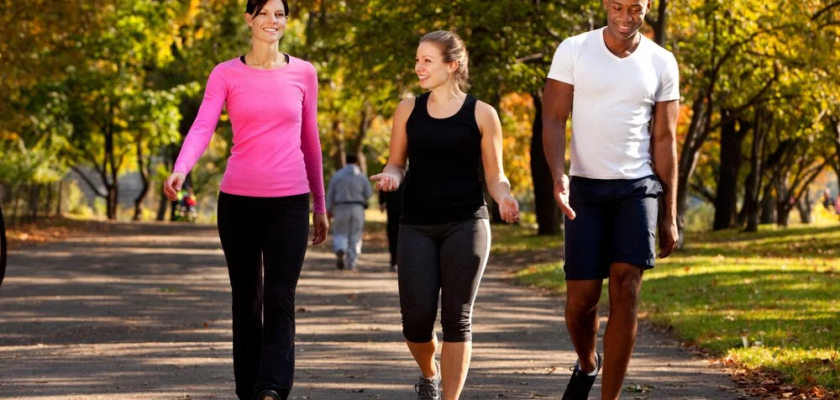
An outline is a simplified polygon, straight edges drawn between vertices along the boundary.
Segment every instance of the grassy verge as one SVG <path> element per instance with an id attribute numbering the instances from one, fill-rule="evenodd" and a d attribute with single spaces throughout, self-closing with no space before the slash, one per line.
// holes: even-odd
<path id="1" fill-rule="evenodd" d="M 787 229 L 764 227 L 756 234 L 747 234 L 731 231 L 688 235 L 686 250 L 658 262 L 657 267 L 645 274 L 642 293 L 642 315 L 655 323 L 671 327 L 682 340 L 694 344 L 747 368 L 780 371 L 794 384 L 802 386 L 822 386 L 830 390 L 840 390 L 840 225 L 832 225 L 812 227 L 800 226 Z M 562 266 L 559 262 L 531 266 L 517 273 L 519 281 L 560 292 L 564 290 Z M 521 246 L 527 248 L 533 240 L 526 235 Z M 513 244 L 505 244 L 506 248 L 518 248 Z"/>
<path id="2" fill-rule="evenodd" d="M 536 228 L 529 226 L 525 226 L 502 224 L 493 224 L 492 229 L 491 253 L 498 254 L 516 252 L 535 251 L 549 249 L 557 249 L 563 244 L 563 240 L 562 236 L 537 236 Z"/>

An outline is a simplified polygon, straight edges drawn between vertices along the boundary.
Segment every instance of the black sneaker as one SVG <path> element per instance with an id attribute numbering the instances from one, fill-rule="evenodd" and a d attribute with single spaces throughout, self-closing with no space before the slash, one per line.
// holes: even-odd
<path id="1" fill-rule="evenodd" d="M 595 376 L 591 376 L 579 370 L 579 360 L 571 370 L 573 371 L 571 378 L 563 395 L 562 400 L 587 400 L 590 391 L 602 366 L 602 356 L 596 352 L 596 372 Z"/>
<path id="2" fill-rule="evenodd" d="M 441 378 L 440 366 L 438 362 L 435 361 L 437 372 L 436 376 L 430 380 L 421 375 L 418 383 L 414 386 L 417 397 L 418 400 L 440 400 L 441 396 L 440 389 L 439 389 Z"/>
<path id="3" fill-rule="evenodd" d="M 345 252 L 343 251 L 337 251 L 336 254 L 337 259 L 336 260 L 336 266 L 339 270 L 343 270 L 345 267 Z"/>
<path id="4" fill-rule="evenodd" d="M 271 390 L 263 390 L 256 396 L 256 400 L 282 400 L 278 394 L 275 391 Z"/>

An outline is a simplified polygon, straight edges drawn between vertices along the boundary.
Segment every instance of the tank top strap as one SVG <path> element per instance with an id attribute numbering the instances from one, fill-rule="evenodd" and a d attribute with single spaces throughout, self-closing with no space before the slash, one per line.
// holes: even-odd
<path id="1" fill-rule="evenodd" d="M 476 119 L 476 115 L 477 99 L 473 96 L 467 93 L 464 103 L 462 107 L 459 111 L 457 115 L 457 119 L 471 126 L 478 128 L 478 124 Z"/>
<path id="2" fill-rule="evenodd" d="M 426 92 L 417 97 L 415 101 L 414 110 L 420 115 L 428 116 L 427 107 L 428 100 L 431 92 Z"/>
<path id="3" fill-rule="evenodd" d="M 465 99 L 465 103 L 462 109 L 464 112 L 468 113 L 468 115 L 474 116 L 478 100 L 473 96 L 469 94 L 467 94 Z"/>

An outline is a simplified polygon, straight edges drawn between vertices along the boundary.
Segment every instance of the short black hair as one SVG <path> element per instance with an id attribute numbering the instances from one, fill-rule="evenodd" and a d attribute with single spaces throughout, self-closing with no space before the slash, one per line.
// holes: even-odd
<path id="1" fill-rule="evenodd" d="M 358 159 L 356 155 L 355 154 L 347 153 L 345 156 L 345 163 L 348 164 L 356 164 L 358 163 Z"/>
<path id="2" fill-rule="evenodd" d="M 257 15 L 264 7 L 269 0 L 248 0 L 246 4 L 246 10 L 245 12 L 253 16 Z M 284 11 L 287 18 L 289 14 L 289 6 L 287 0 L 281 0 L 284 7 Z"/>

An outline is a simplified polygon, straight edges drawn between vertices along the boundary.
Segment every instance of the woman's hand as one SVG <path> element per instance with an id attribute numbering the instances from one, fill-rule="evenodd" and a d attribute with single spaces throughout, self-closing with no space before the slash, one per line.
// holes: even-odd
<path id="1" fill-rule="evenodd" d="M 381 190 L 387 192 L 391 192 L 396 191 L 401 183 L 401 178 L 395 174 L 387 172 L 382 172 L 382 173 L 374 175 L 370 177 L 371 180 L 376 181 L 375 190 Z"/>
<path id="2" fill-rule="evenodd" d="M 180 191 L 185 180 L 185 174 L 178 172 L 173 172 L 164 182 L 164 195 L 171 201 L 177 201 L 177 193 Z"/>
<path id="3" fill-rule="evenodd" d="M 312 221 L 314 228 L 314 232 L 312 242 L 313 245 L 317 245 L 322 243 L 325 241 L 329 227 L 328 219 L 326 214 L 322 213 L 313 213 Z"/>
<path id="4" fill-rule="evenodd" d="M 516 199 L 509 195 L 507 195 L 498 202 L 500 214 L 503 220 L 508 223 L 517 223 L 520 219 L 520 214 L 519 205 Z"/>

